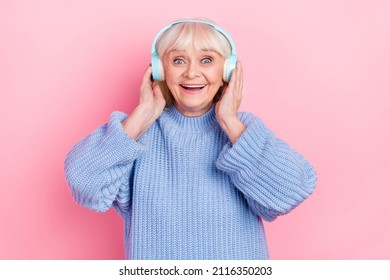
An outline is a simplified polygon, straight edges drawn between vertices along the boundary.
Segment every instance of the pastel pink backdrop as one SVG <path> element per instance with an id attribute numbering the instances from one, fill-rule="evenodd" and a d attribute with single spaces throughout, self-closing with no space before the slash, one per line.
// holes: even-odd
<path id="1" fill-rule="evenodd" d="M 122 221 L 114 210 L 99 214 L 80 207 L 73 200 L 64 178 L 63 160 L 74 143 L 107 120 L 111 111 L 120 110 L 129 113 L 137 103 L 138 89 L 142 74 L 149 63 L 152 39 L 161 27 L 179 18 L 197 16 L 210 18 L 230 31 L 236 43 L 239 57 L 243 61 L 245 80 L 245 96 L 240 110 L 250 111 L 262 118 L 275 133 L 301 152 L 312 162 L 318 173 L 318 184 L 315 193 L 293 212 L 265 225 L 272 259 L 390 259 L 390 221 L 388 217 L 390 192 L 390 128 L 390 35 L 390 1 L 241 1 L 227 5 L 226 1 L 191 1 L 172 0 L 149 2 L 80 0 L 76 1 L 4 1 L 0 2 L 0 83 L 1 103 L 0 187 L 0 259 L 124 259 Z"/>

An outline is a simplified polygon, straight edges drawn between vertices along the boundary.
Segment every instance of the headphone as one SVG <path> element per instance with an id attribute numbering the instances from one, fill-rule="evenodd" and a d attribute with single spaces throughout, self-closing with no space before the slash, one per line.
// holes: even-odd
<path id="1" fill-rule="evenodd" d="M 231 46 L 231 53 L 230 57 L 226 58 L 224 65 L 223 78 L 224 82 L 229 82 L 231 75 L 232 70 L 236 67 L 237 58 L 235 45 L 231 36 L 225 30 L 218 26 L 208 21 L 202 20 L 189 19 L 185 20 L 179 20 L 172 23 L 164 27 L 158 32 L 153 41 L 151 50 L 152 56 L 152 74 L 153 80 L 157 81 L 161 81 L 165 80 L 162 61 L 160 59 L 156 49 L 156 45 L 157 41 L 163 32 L 164 32 L 176 24 L 185 23 L 189 22 L 206 24 L 211 26 L 223 35 L 224 35 L 229 42 Z"/>

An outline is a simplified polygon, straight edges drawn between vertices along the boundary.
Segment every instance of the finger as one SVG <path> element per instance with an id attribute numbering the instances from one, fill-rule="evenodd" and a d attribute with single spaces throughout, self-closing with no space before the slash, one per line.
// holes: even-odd
<path id="1" fill-rule="evenodd" d="M 145 72 L 143 77 L 142 84 L 145 85 L 152 85 L 151 77 L 152 71 L 152 67 L 150 66 L 149 65 Z"/>
<path id="2" fill-rule="evenodd" d="M 160 113 L 164 108 L 166 104 L 166 101 L 164 97 L 161 89 L 159 84 L 157 84 L 153 86 L 153 92 L 155 99 L 157 105 L 158 105 Z"/>
<path id="3" fill-rule="evenodd" d="M 152 89 L 153 89 L 153 91 L 154 95 L 159 96 L 163 96 L 161 89 L 159 84 L 155 84 Z"/>
<path id="4" fill-rule="evenodd" d="M 240 92 L 242 92 L 243 86 L 243 70 L 241 61 L 238 61 L 237 64 L 237 78 L 238 90 L 239 88 Z"/>
<path id="5" fill-rule="evenodd" d="M 237 95 L 238 101 L 241 102 L 243 91 L 243 70 L 241 61 L 238 61 L 237 64 L 237 68 L 236 72 L 237 76 L 237 87 L 236 85 Z"/>
<path id="6" fill-rule="evenodd" d="M 140 102 L 147 100 L 150 96 L 151 93 L 152 95 L 152 81 L 150 80 L 150 76 L 152 72 L 152 69 L 150 65 L 146 70 L 143 77 L 140 87 Z"/>
<path id="7" fill-rule="evenodd" d="M 236 74 L 237 76 L 236 71 L 238 70 L 234 69 L 233 68 L 231 75 L 226 91 L 228 93 L 234 92 L 235 91 L 236 83 Z"/>
<path id="8" fill-rule="evenodd" d="M 241 94 L 240 87 L 239 69 L 236 68 L 232 70 L 231 78 L 227 89 L 227 90 L 233 104 L 237 102 L 239 103 L 240 98 Z"/>

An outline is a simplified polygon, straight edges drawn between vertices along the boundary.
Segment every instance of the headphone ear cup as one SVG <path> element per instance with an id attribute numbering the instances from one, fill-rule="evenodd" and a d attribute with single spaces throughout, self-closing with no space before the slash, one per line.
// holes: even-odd
<path id="1" fill-rule="evenodd" d="M 231 77 L 232 70 L 235 69 L 237 61 L 237 57 L 234 55 L 233 55 L 226 59 L 224 64 L 223 79 L 225 82 L 229 82 Z"/>
<path id="2" fill-rule="evenodd" d="M 229 74 L 228 76 L 228 59 L 225 59 L 223 73 L 223 80 L 224 82 L 228 82 L 229 81 L 228 78 Z"/>
<path id="3" fill-rule="evenodd" d="M 161 61 L 157 54 L 153 54 L 152 57 L 152 72 L 153 80 L 156 81 L 163 81 L 165 77 L 164 76 L 163 66 Z"/>
<path id="4" fill-rule="evenodd" d="M 160 75 L 160 81 L 164 81 L 165 79 L 165 75 L 163 65 L 161 60 L 159 58 L 159 65 L 158 63 Z"/>

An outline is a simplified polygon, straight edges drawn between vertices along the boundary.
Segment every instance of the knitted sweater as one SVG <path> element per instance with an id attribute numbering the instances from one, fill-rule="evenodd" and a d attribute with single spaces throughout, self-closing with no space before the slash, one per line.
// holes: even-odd
<path id="1" fill-rule="evenodd" d="M 74 146 L 65 160 L 65 172 L 75 200 L 81 205 L 99 212 L 108 210 L 112 205 L 123 218 L 125 223 L 125 242 L 126 258 L 131 259 L 269 259 L 269 254 L 262 220 L 271 221 L 280 215 L 288 213 L 312 193 L 316 183 L 316 174 L 310 163 L 301 155 L 275 136 L 258 118 L 249 113 L 239 113 L 239 117 L 248 127 L 233 146 L 219 125 L 213 108 L 200 117 L 185 117 L 173 106 L 164 111 L 149 129 L 136 142 L 126 134 L 120 122 L 128 116 L 120 112 L 113 112 L 108 123 L 101 126 Z"/>

